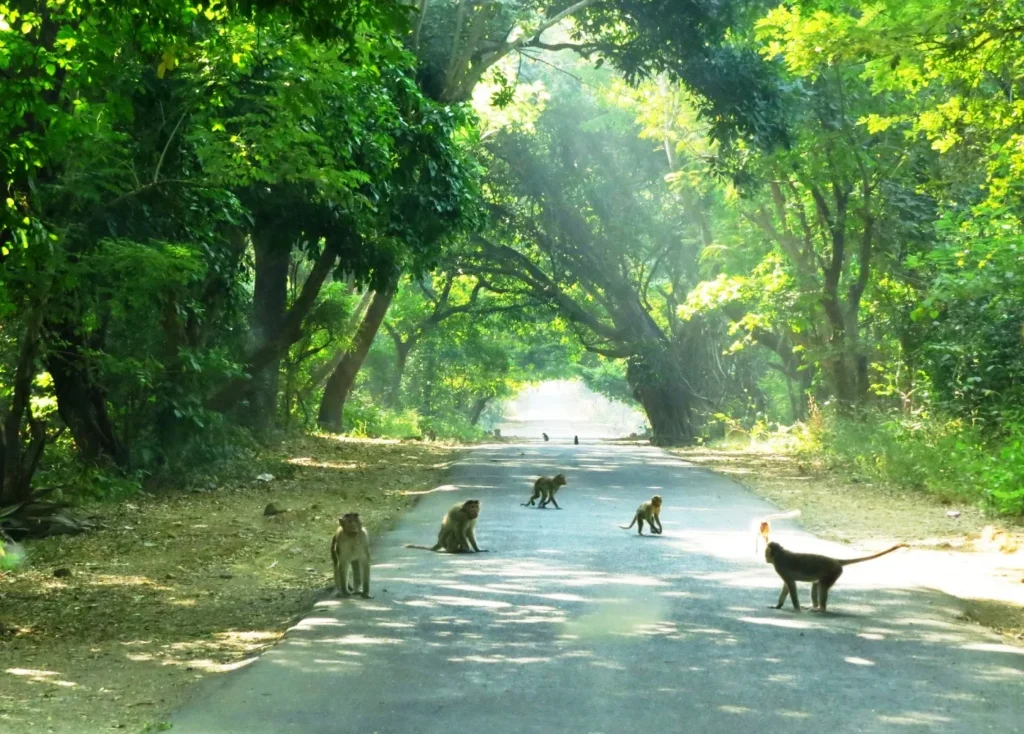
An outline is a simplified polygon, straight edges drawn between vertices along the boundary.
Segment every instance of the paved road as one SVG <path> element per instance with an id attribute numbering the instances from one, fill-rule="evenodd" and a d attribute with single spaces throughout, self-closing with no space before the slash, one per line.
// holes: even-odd
<path id="1" fill-rule="evenodd" d="M 755 556 L 749 522 L 772 509 L 736 484 L 648 447 L 532 444 L 478 448 L 452 472 L 453 485 L 426 496 L 375 548 L 375 600 L 324 601 L 277 646 L 253 664 L 213 682 L 173 718 L 175 733 L 266 732 L 420 734 L 561 732 L 608 733 L 637 729 L 672 732 L 1010 732 L 1024 729 L 1024 652 L 975 627 L 956 622 L 954 601 L 925 589 L 907 589 L 898 554 L 849 568 L 829 600 L 836 613 L 826 617 L 767 609 L 781 587 L 770 568 Z M 404 549 L 404 542 L 432 542 L 439 518 L 452 503 L 473 496 L 483 500 L 478 536 L 490 554 L 454 556 Z M 655 492 L 664 495 L 665 536 L 641 538 L 614 526 L 628 521 L 637 504 Z M 559 495 L 562 511 L 522 508 L 533 476 L 565 470 L 571 482 Z M 796 549 L 826 550 L 850 558 L 856 551 L 826 544 L 785 523 L 777 523 L 775 537 Z"/>

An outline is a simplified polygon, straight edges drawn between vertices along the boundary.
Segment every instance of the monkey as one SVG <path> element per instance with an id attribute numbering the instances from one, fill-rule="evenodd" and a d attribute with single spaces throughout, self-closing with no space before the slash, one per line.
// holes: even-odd
<path id="1" fill-rule="evenodd" d="M 468 553 L 471 546 L 474 552 L 489 552 L 479 547 L 475 536 L 475 527 L 480 511 L 480 501 L 476 499 L 471 499 L 455 505 L 443 517 L 436 544 L 432 547 L 408 544 L 404 547 L 433 551 L 437 552 L 443 549 L 449 553 Z"/>
<path id="2" fill-rule="evenodd" d="M 812 611 L 826 613 L 828 592 L 842 574 L 845 566 L 878 558 L 908 545 L 903 543 L 898 544 L 884 551 L 869 556 L 846 560 L 836 559 L 822 555 L 790 552 L 776 542 L 769 542 L 765 551 L 765 562 L 772 564 L 776 572 L 783 580 L 784 584 L 777 604 L 770 608 L 781 609 L 787 596 L 791 597 L 793 607 L 797 612 L 801 611 L 795 581 L 812 581 L 811 593 Z"/>
<path id="3" fill-rule="evenodd" d="M 347 513 L 338 518 L 339 526 L 331 541 L 331 554 L 334 572 L 336 590 L 339 596 L 346 598 L 353 592 L 360 592 L 362 597 L 368 599 L 373 598 L 370 593 L 370 567 L 369 536 L 361 521 L 359 513 Z M 348 586 L 350 568 L 352 572 L 352 589 Z"/>
<path id="4" fill-rule="evenodd" d="M 543 440 L 546 442 L 550 441 L 549 440 L 549 438 L 548 434 L 544 433 L 542 433 Z"/>
<path id="5" fill-rule="evenodd" d="M 755 555 L 758 548 L 759 538 L 763 538 L 766 545 L 769 541 L 770 529 L 770 520 L 794 518 L 800 516 L 801 510 L 788 511 L 788 512 L 772 514 L 754 522 L 754 529 L 758 535 L 755 535 Z"/>
<path id="6" fill-rule="evenodd" d="M 520 503 L 524 506 L 532 506 L 537 498 L 542 498 L 538 508 L 545 508 L 548 503 L 554 504 L 556 509 L 561 509 L 557 504 L 554 498 L 556 493 L 560 487 L 567 484 L 564 474 L 558 474 L 552 478 L 544 476 L 537 479 L 534 484 L 534 491 L 527 503 Z"/>
<path id="7" fill-rule="evenodd" d="M 574 436 L 574 445 L 579 445 L 579 441 L 578 436 Z"/>
<path id="8" fill-rule="evenodd" d="M 662 526 L 660 520 L 660 512 L 662 504 L 662 497 L 659 495 L 654 495 L 650 500 L 642 503 L 638 508 L 631 522 L 628 526 L 618 526 L 623 529 L 631 529 L 635 523 L 638 523 L 638 533 L 643 536 L 643 528 L 645 519 L 650 526 L 651 533 L 658 534 L 662 534 Z"/>

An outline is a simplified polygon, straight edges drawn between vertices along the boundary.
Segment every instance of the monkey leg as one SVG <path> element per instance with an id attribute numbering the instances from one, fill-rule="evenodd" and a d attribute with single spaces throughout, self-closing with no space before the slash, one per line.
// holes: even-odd
<path id="1" fill-rule="evenodd" d="M 362 587 L 361 570 L 362 562 L 358 560 L 354 560 L 351 564 L 352 578 L 353 583 L 352 585 L 351 592 L 356 592 L 360 591 Z"/>
<path id="2" fill-rule="evenodd" d="M 638 534 L 643 536 L 644 519 L 638 515 L 636 519 L 638 524 Z"/>
<path id="3" fill-rule="evenodd" d="M 784 579 L 794 608 L 797 612 L 801 611 L 799 601 L 795 580 L 790 580 Z"/>
<path id="4" fill-rule="evenodd" d="M 818 587 L 818 603 L 816 611 L 824 614 L 827 610 L 827 600 L 828 594 L 831 588 L 842 574 L 842 568 L 840 567 L 837 573 L 830 575 L 814 585 Z"/>
<path id="5" fill-rule="evenodd" d="M 784 581 L 783 587 L 778 600 L 777 604 L 770 608 L 778 609 L 782 608 L 786 599 L 789 594 L 789 589 L 788 585 Z"/>
<path id="6" fill-rule="evenodd" d="M 550 503 L 554 505 L 556 509 L 561 509 L 560 507 L 555 500 L 554 496 L 553 495 L 550 499 Z"/>
<path id="7" fill-rule="evenodd" d="M 370 565 L 367 561 L 366 563 L 360 564 L 364 566 L 364 570 L 361 591 L 362 598 L 369 599 L 373 598 L 370 592 Z"/>
<path id="8" fill-rule="evenodd" d="M 341 556 L 337 565 L 337 573 L 340 574 L 340 578 L 336 577 L 336 582 L 338 585 L 338 595 L 343 598 L 350 597 L 349 585 L 348 587 L 349 572 L 352 562 L 346 556 Z"/>
<path id="9" fill-rule="evenodd" d="M 650 523 L 651 531 L 657 534 L 662 534 L 662 526 L 659 518 L 653 517 Z M 657 524 L 657 528 L 655 528 L 655 521 Z"/>
<path id="10" fill-rule="evenodd" d="M 345 596 L 346 591 L 344 574 L 342 565 L 337 559 L 334 565 L 334 577 L 336 592 L 339 596 Z"/>

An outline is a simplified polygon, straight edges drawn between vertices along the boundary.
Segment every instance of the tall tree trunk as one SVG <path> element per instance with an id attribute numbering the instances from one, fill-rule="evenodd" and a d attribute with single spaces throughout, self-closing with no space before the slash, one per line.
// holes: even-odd
<path id="1" fill-rule="evenodd" d="M 313 372 L 307 385 L 301 389 L 298 396 L 300 400 L 304 400 L 324 383 L 339 365 L 347 352 L 347 349 L 338 349 L 330 359 Z M 350 316 L 343 331 L 347 338 L 361 321 L 375 293 L 368 288 L 363 294 L 356 308 Z"/>
<path id="2" fill-rule="evenodd" d="M 47 355 L 46 366 L 53 380 L 59 415 L 70 431 L 80 456 L 86 461 L 91 462 L 108 459 L 121 468 L 129 465 L 129 452 L 117 435 L 114 425 L 108 413 L 104 391 L 96 384 L 88 365 L 81 337 L 68 322 L 48 325 L 54 346 Z"/>
<path id="3" fill-rule="evenodd" d="M 254 234 L 253 239 L 255 254 L 255 275 L 252 312 L 250 320 L 249 352 L 254 353 L 270 341 L 279 331 L 284 320 L 287 308 L 287 285 L 291 256 L 291 245 L 277 241 L 273 234 L 268 231 Z M 267 364 L 253 370 L 249 394 L 249 423 L 258 432 L 265 432 L 273 428 L 276 415 L 277 398 L 279 389 L 280 362 L 282 354 L 278 353 L 269 360 Z"/>
<path id="4" fill-rule="evenodd" d="M 330 240 L 318 256 L 298 296 L 283 318 L 276 332 L 268 336 L 264 344 L 249 353 L 247 375 L 232 379 L 205 403 L 209 410 L 225 411 L 231 408 L 248 393 L 250 377 L 257 374 L 270 364 L 279 361 L 291 345 L 301 338 L 303 321 L 313 307 L 324 282 L 336 263 L 338 252 Z"/>
<path id="5" fill-rule="evenodd" d="M 470 424 L 474 426 L 477 425 L 484 410 L 491 399 L 491 396 L 483 396 L 477 398 L 474 402 L 469 415 Z"/>
<path id="6" fill-rule="evenodd" d="M 411 339 L 406 342 L 395 341 L 396 355 L 394 371 L 387 399 L 388 404 L 393 407 L 400 407 L 401 388 L 404 372 L 408 362 L 408 357 L 416 343 L 416 339 Z"/>
<path id="7" fill-rule="evenodd" d="M 13 381 L 13 389 L 8 410 L 0 427 L 0 508 L 22 502 L 30 498 L 32 493 L 32 479 L 45 447 L 46 436 L 44 424 L 33 417 L 30 403 L 32 384 L 36 374 L 36 364 L 42 320 L 40 312 L 30 314 L 21 343 Z M 25 442 L 22 435 L 26 421 L 29 428 L 29 440 Z"/>
<path id="8" fill-rule="evenodd" d="M 677 367 L 673 364 L 666 350 L 655 349 L 652 354 L 630 357 L 627 366 L 627 380 L 633 390 L 633 394 L 643 408 L 652 427 L 652 442 L 656 445 L 687 445 L 693 443 L 699 431 L 695 418 L 694 405 L 695 400 Z"/>
<path id="9" fill-rule="evenodd" d="M 341 432 L 343 428 L 343 414 L 344 404 L 351 390 L 357 375 L 388 310 L 397 288 L 398 274 L 396 273 L 385 286 L 377 291 L 358 330 L 351 346 L 326 383 L 319 410 L 318 422 L 321 427 L 332 432 Z"/>

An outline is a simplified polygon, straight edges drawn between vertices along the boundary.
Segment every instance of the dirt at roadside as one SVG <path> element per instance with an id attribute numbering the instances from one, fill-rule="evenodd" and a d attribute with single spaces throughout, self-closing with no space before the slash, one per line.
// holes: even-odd
<path id="1" fill-rule="evenodd" d="M 676 451 L 683 459 L 731 477 L 784 510 L 801 510 L 800 524 L 822 537 L 841 542 L 891 541 L 908 543 L 919 556 L 922 567 L 936 587 L 963 600 L 963 616 L 996 630 L 1017 642 L 1024 641 L 1024 527 L 1018 523 L 994 520 L 975 507 L 948 505 L 927 494 L 871 483 L 853 481 L 849 477 L 768 447 L 752 446 L 740 448 L 695 448 Z M 944 573 L 942 563 L 956 569 L 954 573 Z"/>
<path id="2" fill-rule="evenodd" d="M 415 499 L 403 492 L 425 490 L 438 485 L 457 451 L 443 445 L 308 437 L 285 442 L 270 465 L 274 480 L 257 480 L 267 462 L 243 479 L 214 487 L 140 496 L 118 506 L 99 507 L 106 529 L 88 534 L 28 543 L 29 565 L 15 573 L 0 573 L 0 730 L 7 734 L 38 732 L 160 731 L 168 711 L 180 702 L 194 681 L 242 666 L 279 637 L 330 583 L 329 540 L 341 512 L 359 511 L 373 538 L 388 528 Z M 272 502 L 285 512 L 265 517 L 265 507 Z"/>

